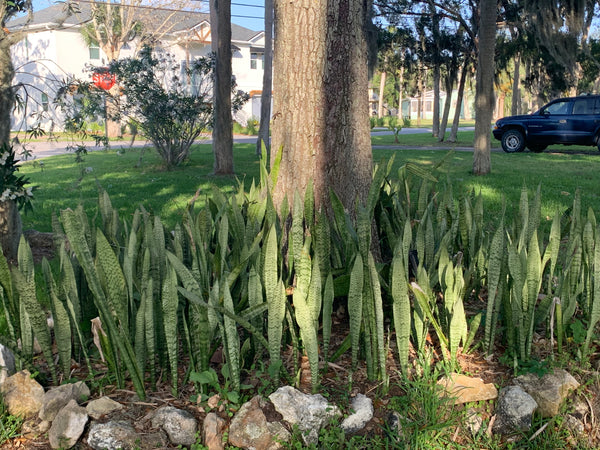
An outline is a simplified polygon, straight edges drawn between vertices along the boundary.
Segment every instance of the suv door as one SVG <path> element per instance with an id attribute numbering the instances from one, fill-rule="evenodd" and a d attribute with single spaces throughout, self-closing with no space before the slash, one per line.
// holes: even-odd
<path id="1" fill-rule="evenodd" d="M 573 105 L 572 114 L 568 119 L 569 124 L 568 128 L 571 142 L 575 144 L 588 145 L 592 145 L 596 130 L 600 124 L 600 97 L 579 97 L 574 99 Z"/>
<path id="2" fill-rule="evenodd" d="M 527 142 L 533 142 L 537 144 L 544 144 L 563 143 L 568 142 L 569 136 L 568 128 L 569 126 L 568 119 L 570 118 L 572 107 L 572 99 L 559 99 L 545 106 L 534 116 L 535 120 L 530 120 L 527 126 L 528 130 Z"/>

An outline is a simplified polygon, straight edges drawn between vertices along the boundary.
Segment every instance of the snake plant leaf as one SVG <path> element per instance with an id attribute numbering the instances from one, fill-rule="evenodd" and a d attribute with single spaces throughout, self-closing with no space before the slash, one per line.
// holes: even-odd
<path id="1" fill-rule="evenodd" d="M 223 294 L 223 308 L 232 314 L 223 316 L 223 323 L 225 342 L 225 349 L 227 357 L 227 364 L 229 369 L 229 373 L 231 381 L 231 387 L 234 392 L 239 392 L 240 388 L 240 341 L 238 331 L 236 325 L 236 321 L 231 317 L 235 314 L 233 302 L 228 283 L 224 279 L 221 285 L 221 290 Z"/>
<path id="2" fill-rule="evenodd" d="M 322 329 L 323 343 L 323 354 L 326 360 L 328 360 L 332 325 L 333 306 L 334 296 L 334 284 L 332 274 L 328 273 L 326 278 L 323 295 Z"/>
<path id="3" fill-rule="evenodd" d="M 102 322 L 107 328 L 107 333 L 113 345 L 119 350 L 121 357 L 127 368 L 137 394 L 141 399 L 145 399 L 145 391 L 142 376 L 128 335 L 122 328 L 118 328 L 113 318 L 113 313 L 103 290 L 99 275 L 93 260 L 85 233 L 85 225 L 82 225 L 83 218 L 76 212 L 69 209 L 60 212 L 64 228 L 70 244 L 85 274 L 88 285 L 93 294 L 94 300 L 101 316 Z"/>
<path id="4" fill-rule="evenodd" d="M 114 317 L 116 317 L 127 332 L 129 334 L 128 313 L 127 285 L 118 259 L 103 232 L 98 230 L 96 234 L 96 250 L 97 272 L 104 290 L 108 304 L 113 312 Z"/>
<path id="5" fill-rule="evenodd" d="M 39 343 L 52 375 L 53 382 L 57 383 L 57 377 L 52 350 L 52 340 L 46 316 L 37 299 L 36 295 L 35 284 L 29 281 L 19 268 L 12 268 L 11 271 L 20 302 L 27 314 L 30 324 L 32 330 Z M 25 245 L 29 245 L 22 239 L 20 246 Z"/>
<path id="6" fill-rule="evenodd" d="M 368 253 L 368 266 L 373 294 L 373 302 L 375 318 L 376 336 L 376 343 L 377 357 L 379 364 L 379 378 L 384 380 L 386 387 L 388 382 L 386 370 L 386 364 L 387 360 L 386 355 L 386 349 L 384 335 L 384 323 L 383 302 L 381 292 L 381 287 L 379 279 L 379 273 L 376 267 L 374 258 L 371 252 Z"/>
<path id="7" fill-rule="evenodd" d="M 390 286 L 393 303 L 392 307 L 394 327 L 395 330 L 400 366 L 404 374 L 408 375 L 408 364 L 410 343 L 411 323 L 411 312 L 410 300 L 408 292 L 408 287 L 407 272 L 404 265 L 404 257 L 402 253 L 402 243 L 399 241 L 392 261 Z"/>
<path id="8" fill-rule="evenodd" d="M 348 296 L 348 312 L 350 320 L 350 332 L 352 344 L 352 369 L 356 370 L 358 363 L 358 356 L 362 321 L 363 301 L 363 262 L 359 252 L 357 253 L 350 276 L 350 284 Z"/>
<path id="9" fill-rule="evenodd" d="M 209 326 L 209 322 L 207 308 L 199 306 L 197 303 L 191 303 L 190 308 L 189 329 L 192 346 L 191 351 L 200 371 L 208 370 L 210 355 L 210 337 L 211 331 Z M 196 279 L 185 265 L 171 252 L 166 252 L 167 258 L 185 289 L 202 298 L 202 290 Z"/>
<path id="10" fill-rule="evenodd" d="M 71 338 L 72 340 L 70 319 L 68 312 L 63 303 L 59 298 L 58 289 L 48 261 L 45 257 L 42 261 L 42 269 L 46 286 L 47 292 L 51 302 L 51 307 L 54 324 L 54 334 L 59 360 L 61 370 L 65 377 L 69 377 L 71 365 L 72 347 Z"/>

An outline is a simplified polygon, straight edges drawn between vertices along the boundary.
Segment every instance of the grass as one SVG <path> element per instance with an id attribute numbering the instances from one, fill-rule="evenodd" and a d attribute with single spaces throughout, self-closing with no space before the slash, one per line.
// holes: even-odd
<path id="1" fill-rule="evenodd" d="M 119 153 L 114 150 L 91 152 L 87 155 L 83 164 L 77 164 L 73 154 L 61 155 L 40 160 L 44 165 L 34 161 L 22 164 L 21 173 L 29 177 L 38 188 L 35 193 L 34 212 L 23 215 L 24 229 L 32 228 L 41 231 L 51 231 L 51 215 L 64 208 L 74 208 L 81 202 L 90 213 L 97 208 L 98 187 L 108 191 L 113 204 L 125 218 L 140 205 L 161 217 L 168 226 L 173 226 L 196 192 L 201 193 L 196 204 L 203 204 L 213 184 L 234 190 L 242 179 L 247 187 L 253 179 L 258 179 L 259 167 L 253 144 L 235 144 L 234 151 L 236 177 L 212 177 L 213 158 L 210 145 L 197 145 L 188 164 L 170 171 L 164 170 L 156 153 L 149 150 L 134 149 Z M 600 153 L 588 147 L 586 152 L 557 152 L 507 154 L 503 152 L 491 152 L 492 173 L 486 176 L 472 175 L 472 153 L 456 151 L 442 168 L 438 177 L 448 177 L 456 193 L 474 192 L 483 194 L 487 223 L 493 228 L 501 215 L 503 201 L 506 201 L 508 214 L 517 209 L 523 185 L 533 192 L 540 184 L 542 191 L 542 213 L 548 224 L 556 212 L 563 212 L 572 205 L 575 192 L 580 189 L 583 212 L 590 208 L 600 213 L 600 196 L 597 166 L 600 161 Z M 406 150 L 376 148 L 373 152 L 374 161 L 387 160 L 394 156 L 396 169 L 409 161 L 430 169 L 446 155 L 447 151 L 430 149 Z M 425 143 L 428 135 L 409 135 Z"/>

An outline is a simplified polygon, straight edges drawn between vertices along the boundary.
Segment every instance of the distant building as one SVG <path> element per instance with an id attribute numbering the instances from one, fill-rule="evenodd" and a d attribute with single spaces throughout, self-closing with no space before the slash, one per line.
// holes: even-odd
<path id="1" fill-rule="evenodd" d="M 13 60 L 16 70 L 15 83 L 22 83 L 33 87 L 27 90 L 33 97 L 27 102 L 28 110 L 17 112 L 12 125 L 14 130 L 22 130 L 32 123 L 31 114 L 44 111 L 47 118 L 43 123 L 43 128 L 59 130 L 61 122 L 60 111 L 54 109 L 52 102 L 54 82 L 71 76 L 91 81 L 91 73 L 85 69 L 90 65 L 100 67 L 107 62 L 106 56 L 97 45 L 86 45 L 80 29 L 91 20 L 91 8 L 89 3 L 80 2 L 78 13 L 67 16 L 64 11 L 64 5 L 60 4 L 36 11 L 32 22 L 27 25 L 27 33 L 23 40 L 13 47 Z M 237 88 L 252 94 L 251 99 L 237 115 L 235 119 L 244 124 L 248 118 L 260 115 L 260 95 L 262 91 L 264 44 L 264 32 L 251 30 L 232 23 L 232 70 L 237 83 Z M 169 31 L 162 36 L 158 45 L 172 54 L 184 65 L 188 61 L 208 55 L 211 51 L 211 30 L 209 14 L 182 11 L 170 16 Z M 134 55 L 139 42 L 135 39 L 125 45 L 120 54 L 120 58 Z M 19 30 L 25 23 L 25 17 L 9 22 L 9 30 Z M 158 10 L 152 15 L 167 17 L 171 12 Z M 61 29 L 55 29 L 58 23 L 62 24 Z"/>

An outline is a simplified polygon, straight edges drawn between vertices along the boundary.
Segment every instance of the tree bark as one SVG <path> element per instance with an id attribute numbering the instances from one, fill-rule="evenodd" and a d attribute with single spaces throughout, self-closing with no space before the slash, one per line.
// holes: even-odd
<path id="1" fill-rule="evenodd" d="M 15 98 L 12 85 L 14 74 L 14 69 L 11 57 L 11 49 L 12 42 L 5 38 L 0 40 L 0 149 L 3 144 L 9 146 L 10 142 L 10 135 L 11 121 Z M 0 33 L 4 32 L 0 29 Z"/>
<path id="2" fill-rule="evenodd" d="M 16 262 L 18 253 L 18 248 L 22 231 L 22 223 L 17 204 L 11 200 L 0 202 L 0 244 L 5 257 L 10 261 Z"/>
<path id="3" fill-rule="evenodd" d="M 232 88 L 232 70 L 231 31 L 231 0 L 213 0 L 211 4 L 216 11 L 217 35 L 211 34 L 213 40 L 217 38 L 215 78 L 214 85 L 215 97 L 213 105 L 214 116 L 213 134 L 212 132 L 214 159 L 214 175 L 230 175 L 234 173 L 233 154 L 233 128 L 231 94 Z"/>
<path id="4" fill-rule="evenodd" d="M 477 75 L 476 94 L 476 118 L 474 144 L 473 172 L 476 176 L 490 173 L 491 169 L 490 143 L 491 139 L 491 124 L 494 108 L 494 92 L 493 87 L 495 68 L 494 59 L 497 11 L 497 0 L 480 0 L 480 18 Z"/>
<path id="5" fill-rule="evenodd" d="M 365 203 L 372 177 L 372 161 L 368 101 L 368 48 L 367 27 L 370 23 L 370 3 L 362 0 L 275 0 L 275 34 L 274 73 L 274 111 L 272 141 L 275 148 L 283 147 L 279 176 L 273 195 L 274 203 L 280 207 L 285 197 L 292 200 L 295 190 L 303 197 L 309 181 L 313 181 L 316 206 L 328 209 L 330 189 L 334 191 L 350 213 L 354 213 L 356 199 Z"/>
<path id="6" fill-rule="evenodd" d="M 267 153 L 264 157 L 268 159 L 270 151 L 270 128 L 271 110 L 272 88 L 273 43 L 273 0 L 265 0 L 265 37 L 263 82 L 261 98 L 261 112 L 257 143 L 257 155 L 262 156 L 262 143 L 264 142 Z"/>

